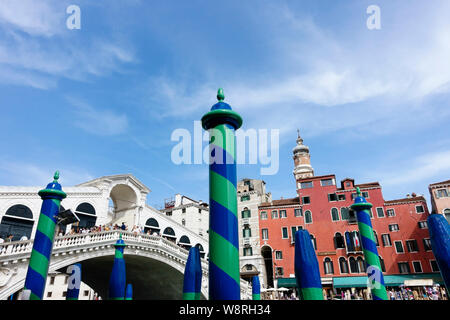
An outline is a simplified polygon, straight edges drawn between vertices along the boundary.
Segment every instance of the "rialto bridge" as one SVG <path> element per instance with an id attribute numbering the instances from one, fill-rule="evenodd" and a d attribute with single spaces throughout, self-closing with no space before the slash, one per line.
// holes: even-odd
<path id="1" fill-rule="evenodd" d="M 203 298 L 208 297 L 208 256 L 209 248 L 207 239 L 187 229 L 155 209 L 146 204 L 146 197 L 150 190 L 133 176 L 128 174 L 102 177 L 73 187 L 62 187 L 68 197 L 61 202 L 61 209 L 72 209 L 81 220 L 75 227 L 68 224 L 67 228 L 79 228 L 111 224 L 121 225 L 123 221 L 129 228 L 136 225 L 143 227 L 145 234 L 119 230 L 59 236 L 55 237 L 49 268 L 49 272 L 66 272 L 67 266 L 79 262 L 82 266 L 82 281 L 106 299 L 109 280 L 114 258 L 114 245 L 120 234 L 127 245 L 124 252 L 127 283 L 133 284 L 133 295 L 135 299 L 182 299 L 183 274 L 190 246 L 198 246 L 202 256 L 202 290 Z M 13 234 L 13 241 L 0 244 L 0 299 L 6 299 L 23 288 L 42 202 L 37 193 L 42 187 L 9 187 L 0 187 L 0 233 L 3 238 L 7 234 Z M 241 281 L 241 299 L 251 298 L 251 289 L 246 281 Z M 19 240 L 22 235 L 32 240 Z"/>

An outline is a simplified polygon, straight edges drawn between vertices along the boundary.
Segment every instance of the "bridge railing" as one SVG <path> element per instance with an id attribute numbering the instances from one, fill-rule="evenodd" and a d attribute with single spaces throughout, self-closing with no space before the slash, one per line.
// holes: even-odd
<path id="1" fill-rule="evenodd" d="M 135 244 L 139 243 L 157 246 L 161 246 L 170 250 L 177 252 L 183 256 L 187 256 L 189 251 L 168 240 L 158 235 L 137 234 L 135 233 L 119 230 L 114 230 L 112 231 L 94 232 L 90 233 L 60 236 L 56 236 L 54 240 L 53 250 L 66 249 L 73 247 L 80 247 L 92 244 L 99 244 L 103 243 L 108 244 L 114 243 L 118 239 L 121 233 L 122 237 L 126 244 Z M 16 255 L 21 255 L 31 253 L 33 245 L 33 240 L 27 240 L 25 241 L 21 241 L 7 242 L 0 244 L 0 260 L 4 260 Z"/>

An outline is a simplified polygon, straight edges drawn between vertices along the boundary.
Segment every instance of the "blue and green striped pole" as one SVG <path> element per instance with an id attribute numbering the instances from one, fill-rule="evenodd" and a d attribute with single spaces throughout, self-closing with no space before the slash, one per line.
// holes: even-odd
<path id="1" fill-rule="evenodd" d="M 126 282 L 126 273 L 124 255 L 124 249 L 126 245 L 122 239 L 122 234 L 120 234 L 119 238 L 115 244 L 115 255 L 113 267 L 110 277 L 109 286 L 109 300 L 124 300 L 125 296 Z"/>
<path id="2" fill-rule="evenodd" d="M 432 249 L 434 255 L 439 268 L 441 274 L 448 292 L 449 292 L 450 288 L 450 226 L 448 222 L 445 217 L 441 214 L 431 214 L 427 219 Z"/>
<path id="3" fill-rule="evenodd" d="M 133 295 L 133 291 L 132 284 L 128 284 L 126 288 L 125 300 L 132 300 Z"/>
<path id="4" fill-rule="evenodd" d="M 81 282 L 81 264 L 77 263 L 77 264 L 72 265 L 67 268 L 67 272 L 71 274 L 70 275 L 68 281 L 68 286 L 66 296 L 66 300 L 78 300 L 79 298 L 79 294 Z"/>
<path id="5" fill-rule="evenodd" d="M 224 98 L 223 89 L 220 88 L 217 95 L 219 102 L 214 105 L 209 112 L 202 117 L 202 125 L 205 130 L 209 130 L 210 136 L 210 154 L 209 181 L 210 203 L 209 256 L 209 300 L 240 300 L 239 242 L 238 237 L 237 196 L 236 186 L 237 182 L 236 167 L 235 131 L 242 126 L 242 119 L 240 115 L 232 110 L 228 104 L 223 102 Z"/>
<path id="6" fill-rule="evenodd" d="M 48 184 L 46 188 L 38 192 L 43 202 L 41 208 L 38 224 L 34 240 L 32 251 L 25 281 L 24 290 L 30 290 L 30 300 L 42 300 L 45 288 L 49 265 L 50 258 L 52 250 L 56 223 L 56 216 L 59 212 L 60 203 L 67 195 L 63 192 L 61 186 L 58 182 L 60 172 L 56 171 L 54 177 L 54 181 Z"/>
<path id="7" fill-rule="evenodd" d="M 253 276 L 252 279 L 252 299 L 255 300 L 261 300 L 260 288 L 260 284 L 259 277 L 257 276 Z"/>
<path id="8" fill-rule="evenodd" d="M 295 274 L 297 285 L 299 292 L 299 298 L 302 300 L 323 300 L 323 296 L 320 273 L 318 262 L 309 232 L 306 230 L 300 229 L 295 234 Z"/>
<path id="9" fill-rule="evenodd" d="M 187 262 L 185 267 L 183 287 L 183 300 L 200 300 L 201 296 L 201 285 L 202 275 L 200 253 L 198 247 L 191 247 L 189 251 Z"/>
<path id="10" fill-rule="evenodd" d="M 361 196 L 361 192 L 358 186 L 357 191 L 357 195 L 351 208 L 356 211 L 359 231 L 361 238 L 361 243 L 367 267 L 368 279 L 368 287 L 371 289 L 373 300 L 388 300 L 387 292 L 384 281 L 384 277 L 382 271 L 373 230 L 370 217 L 370 209 L 373 204 L 368 203 L 365 198 Z"/>

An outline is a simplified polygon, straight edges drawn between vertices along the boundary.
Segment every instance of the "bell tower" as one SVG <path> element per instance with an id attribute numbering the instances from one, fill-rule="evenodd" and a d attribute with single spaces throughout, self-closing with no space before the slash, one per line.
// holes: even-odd
<path id="1" fill-rule="evenodd" d="M 296 131 L 298 132 L 297 145 L 293 149 L 294 168 L 293 173 L 296 180 L 308 178 L 314 176 L 314 171 L 311 165 L 309 147 L 303 144 L 303 139 L 301 138 L 299 130 Z"/>

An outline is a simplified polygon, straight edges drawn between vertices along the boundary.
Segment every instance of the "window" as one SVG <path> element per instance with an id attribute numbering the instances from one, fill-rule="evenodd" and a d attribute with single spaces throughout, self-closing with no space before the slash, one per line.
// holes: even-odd
<path id="1" fill-rule="evenodd" d="M 251 236 L 251 229 L 247 227 L 243 229 L 243 237 L 246 238 L 250 238 Z"/>
<path id="2" fill-rule="evenodd" d="M 295 243 L 295 234 L 297 230 L 298 229 L 294 226 L 292 226 L 291 229 L 291 235 L 292 243 Z"/>
<path id="3" fill-rule="evenodd" d="M 311 181 L 307 182 L 301 182 L 300 184 L 300 188 L 302 189 L 313 188 L 313 182 Z"/>
<path id="4" fill-rule="evenodd" d="M 430 251 L 432 250 L 431 241 L 429 238 L 425 238 L 424 240 L 423 238 L 423 242 L 425 251 Z"/>
<path id="5" fill-rule="evenodd" d="M 333 208 L 332 207 L 331 212 L 332 221 L 339 221 L 339 213 L 337 208 Z"/>
<path id="6" fill-rule="evenodd" d="M 427 221 L 419 221 L 418 223 L 418 227 L 421 229 L 426 229 L 428 228 Z"/>
<path id="7" fill-rule="evenodd" d="M 68 280 L 69 276 L 66 276 L 64 279 L 64 284 L 68 284 Z"/>
<path id="8" fill-rule="evenodd" d="M 172 216 L 172 211 L 167 211 L 166 214 L 166 216 Z"/>
<path id="9" fill-rule="evenodd" d="M 308 196 L 304 196 L 306 197 L 302 197 L 302 203 L 305 204 L 310 204 L 310 197 Z"/>
<path id="10" fill-rule="evenodd" d="M 243 195 L 245 196 L 241 196 L 241 202 L 245 201 L 249 201 L 250 199 L 250 195 Z"/>
<path id="11" fill-rule="evenodd" d="M 186 208 L 182 208 L 182 213 L 186 213 Z"/>
<path id="12" fill-rule="evenodd" d="M 341 201 L 345 201 L 346 199 L 345 194 L 339 194 L 338 196 L 338 200 Z"/>
<path id="13" fill-rule="evenodd" d="M 358 273 L 358 266 L 355 258 L 354 257 L 350 257 L 349 260 L 350 268 L 350 272 L 353 273 Z"/>
<path id="14" fill-rule="evenodd" d="M 422 267 L 420 261 L 413 261 L 412 264 L 413 264 L 413 268 L 415 273 L 421 273 L 423 272 Z"/>
<path id="15" fill-rule="evenodd" d="M 383 246 L 386 247 L 392 246 L 391 239 L 390 240 L 390 235 L 388 234 L 381 234 L 382 238 Z"/>
<path id="16" fill-rule="evenodd" d="M 386 213 L 388 217 L 391 217 L 395 216 L 395 212 L 394 209 L 387 209 Z"/>
<path id="17" fill-rule="evenodd" d="M 51 276 L 50 279 L 50 285 L 53 285 L 55 281 L 55 277 L 53 276 Z"/>
<path id="18" fill-rule="evenodd" d="M 369 199 L 369 193 L 367 192 L 362 192 L 362 196 L 367 199 L 368 197 Z"/>
<path id="19" fill-rule="evenodd" d="M 47 297 L 52 297 L 52 292 L 47 292 Z"/>
<path id="20" fill-rule="evenodd" d="M 389 231 L 393 232 L 398 231 L 399 231 L 399 227 L 398 224 L 390 224 L 389 227 Z"/>
<path id="21" fill-rule="evenodd" d="M 348 211 L 349 218 L 348 221 L 350 224 L 354 223 L 358 223 L 357 222 L 356 212 L 354 210 L 350 209 Z"/>
<path id="22" fill-rule="evenodd" d="M 315 237 L 312 235 L 310 235 L 310 236 L 314 249 L 317 250 L 317 243 Z"/>
<path id="23" fill-rule="evenodd" d="M 245 247 L 243 250 L 243 255 L 246 256 L 252 256 L 252 247 Z"/>
<path id="24" fill-rule="evenodd" d="M 420 214 L 425 212 L 424 209 L 423 205 L 419 205 L 415 207 L 416 209 L 416 213 Z"/>
<path id="25" fill-rule="evenodd" d="M 396 252 L 397 254 L 402 253 L 404 253 L 404 250 L 402 241 L 394 241 L 395 249 L 396 247 Z"/>
<path id="26" fill-rule="evenodd" d="M 182 224 L 184 227 L 186 223 L 185 219 L 182 219 Z"/>
<path id="27" fill-rule="evenodd" d="M 379 259 L 382 272 L 386 272 L 384 260 L 379 256 Z"/>
<path id="28" fill-rule="evenodd" d="M 377 247 L 378 246 L 379 246 L 378 236 L 377 235 L 376 231 L 373 231 L 375 242 Z"/>
<path id="29" fill-rule="evenodd" d="M 199 213 L 201 214 L 201 209 L 199 207 L 198 212 Z"/>
<path id="30" fill-rule="evenodd" d="M 342 220 L 349 220 L 349 212 L 348 208 L 344 207 L 342 208 L 341 209 L 341 216 Z"/>
<path id="31" fill-rule="evenodd" d="M 400 262 L 399 264 L 398 262 L 399 273 L 401 274 L 410 273 L 410 269 L 409 264 L 408 262 Z"/>
<path id="32" fill-rule="evenodd" d="M 283 259 L 282 255 L 282 251 L 275 251 L 275 257 L 278 261 L 279 260 Z"/>
<path id="33" fill-rule="evenodd" d="M 268 229 L 262 229 L 262 239 L 264 240 L 268 240 L 269 236 L 268 235 Z"/>
<path id="34" fill-rule="evenodd" d="M 334 273 L 333 264 L 331 259 L 327 257 L 327 258 L 324 259 L 324 273 L 327 274 L 332 274 Z"/>
<path id="35" fill-rule="evenodd" d="M 437 190 L 437 197 L 440 198 L 444 197 L 448 197 L 448 194 L 446 189 L 439 189 L 441 190 Z"/>
<path id="36" fill-rule="evenodd" d="M 352 201 L 353 200 L 357 197 L 357 193 L 352 193 L 351 196 Z"/>
<path id="37" fill-rule="evenodd" d="M 282 227 L 282 239 L 288 239 L 288 228 L 286 227 Z"/>
<path id="38" fill-rule="evenodd" d="M 406 245 L 409 253 L 410 252 L 416 252 L 420 251 L 418 249 L 417 241 L 415 240 L 406 240 Z"/>
<path id="39" fill-rule="evenodd" d="M 322 179 L 321 182 L 321 186 L 330 186 L 334 185 L 333 180 L 334 179 Z"/>
<path id="40" fill-rule="evenodd" d="M 336 201 L 338 200 L 337 195 L 338 194 L 333 193 L 332 194 L 328 194 L 328 201 L 331 202 Z"/>
<path id="41" fill-rule="evenodd" d="M 261 211 L 261 220 L 267 220 L 268 218 L 267 212 L 265 211 Z"/>
<path id="42" fill-rule="evenodd" d="M 348 264 L 345 258 L 343 257 L 341 257 L 340 259 L 339 257 L 340 272 L 344 274 L 347 274 L 349 272 L 348 268 Z"/>
<path id="43" fill-rule="evenodd" d="M 242 214 L 242 218 L 250 218 L 251 216 L 251 211 L 246 208 L 244 208 L 244 209 L 241 214 Z"/>
<path id="44" fill-rule="evenodd" d="M 440 272 L 439 266 L 438 265 L 436 261 L 437 260 L 430 260 L 430 264 L 431 266 L 432 272 Z"/>
<path id="45" fill-rule="evenodd" d="M 341 233 L 339 233 L 339 232 L 335 234 L 334 239 L 335 248 L 338 249 L 345 249 L 345 240 Z"/>
<path id="46" fill-rule="evenodd" d="M 280 210 L 280 218 L 287 218 L 286 210 Z"/>
<path id="47" fill-rule="evenodd" d="M 272 220 L 273 219 L 278 219 L 278 211 L 277 210 L 273 210 L 271 213 Z"/>
<path id="48" fill-rule="evenodd" d="M 305 223 L 308 224 L 312 223 L 312 215 L 311 211 L 307 210 L 305 213 Z"/>
<path id="49" fill-rule="evenodd" d="M 300 208 L 294 210 L 294 215 L 295 217 L 299 217 L 303 216 L 302 209 Z"/>
<path id="50" fill-rule="evenodd" d="M 358 271 L 359 273 L 363 273 L 366 272 L 366 265 L 364 259 L 361 257 L 359 257 L 356 259 L 358 267 Z"/>
<path id="51" fill-rule="evenodd" d="M 283 267 L 276 267 L 276 275 L 279 276 L 283 276 L 284 274 L 284 272 Z"/>
<path id="52" fill-rule="evenodd" d="M 67 292 L 65 290 L 62 294 L 62 297 L 66 297 Z"/>
<path id="53" fill-rule="evenodd" d="M 376 208 L 377 214 L 378 217 L 381 218 L 385 217 L 384 211 L 383 208 L 379 207 L 380 208 Z"/>

